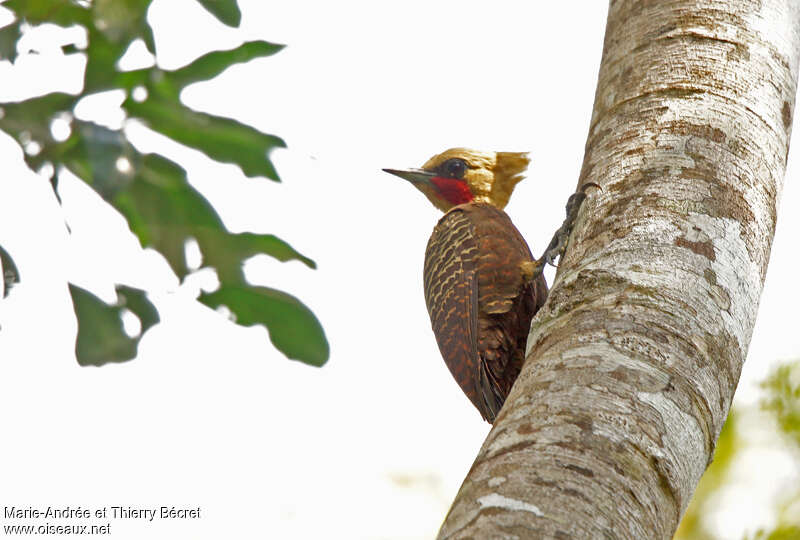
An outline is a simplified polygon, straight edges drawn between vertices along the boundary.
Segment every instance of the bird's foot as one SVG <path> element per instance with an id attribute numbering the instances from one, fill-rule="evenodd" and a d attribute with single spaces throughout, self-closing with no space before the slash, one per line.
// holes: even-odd
<path id="1" fill-rule="evenodd" d="M 566 250 L 569 237 L 581 206 L 587 196 L 585 188 L 592 187 L 602 190 L 601 185 L 591 182 L 585 184 L 577 191 L 569 197 L 566 207 L 566 217 L 562 224 L 554 234 L 542 257 L 533 263 L 536 267 L 536 275 L 540 274 L 543 270 L 546 264 L 556 267 L 555 260 L 561 258 Z"/>

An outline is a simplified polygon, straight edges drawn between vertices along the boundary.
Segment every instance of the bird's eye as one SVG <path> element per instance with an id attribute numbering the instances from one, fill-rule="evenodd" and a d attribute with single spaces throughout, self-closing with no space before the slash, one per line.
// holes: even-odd
<path id="1" fill-rule="evenodd" d="M 463 178 L 467 168 L 467 164 L 463 159 L 457 158 L 453 158 L 444 162 L 441 167 L 442 171 L 446 177 L 459 179 Z"/>

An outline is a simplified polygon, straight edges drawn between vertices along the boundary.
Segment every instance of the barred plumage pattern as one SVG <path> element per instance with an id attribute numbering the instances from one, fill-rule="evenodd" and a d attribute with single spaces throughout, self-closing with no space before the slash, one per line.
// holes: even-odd
<path id="1" fill-rule="evenodd" d="M 503 211 L 487 203 L 471 203 L 457 206 L 445 214 L 435 227 L 427 247 L 424 268 L 424 287 L 426 303 L 440 351 L 450 371 L 467 396 L 488 422 L 493 422 L 522 367 L 526 341 L 532 317 L 546 299 L 547 289 L 542 275 L 532 282 L 524 280 L 521 263 L 533 261 L 530 250 L 517 229 Z"/>

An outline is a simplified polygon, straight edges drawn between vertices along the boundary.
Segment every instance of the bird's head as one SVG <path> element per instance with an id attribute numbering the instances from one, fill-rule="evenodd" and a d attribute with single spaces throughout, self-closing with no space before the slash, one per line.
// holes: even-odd
<path id="1" fill-rule="evenodd" d="M 500 209 L 505 207 L 516 184 L 523 178 L 522 174 L 530 162 L 527 153 L 509 152 L 484 152 L 460 148 L 453 148 L 432 157 L 420 169 L 383 169 L 384 171 L 409 181 L 427 197 L 436 207 L 445 212 L 457 205 L 475 201 L 489 203 Z"/>

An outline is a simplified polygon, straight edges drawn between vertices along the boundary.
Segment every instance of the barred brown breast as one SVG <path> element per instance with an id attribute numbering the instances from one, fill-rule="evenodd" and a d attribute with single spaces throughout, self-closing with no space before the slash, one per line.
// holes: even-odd
<path id="1" fill-rule="evenodd" d="M 542 274 L 532 281 L 526 278 L 522 266 L 534 260 L 525 241 L 505 212 L 488 203 L 469 203 L 456 206 L 446 213 L 437 224 L 427 245 L 424 268 L 424 290 L 427 307 L 439 349 L 451 373 L 467 396 L 488 422 L 493 423 L 522 367 L 531 319 L 547 297 L 546 283 Z"/>

